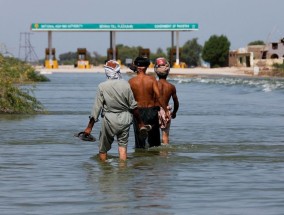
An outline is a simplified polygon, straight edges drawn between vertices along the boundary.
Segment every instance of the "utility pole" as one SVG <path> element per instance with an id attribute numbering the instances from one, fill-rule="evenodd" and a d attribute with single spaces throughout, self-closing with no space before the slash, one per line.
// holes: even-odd
<path id="1" fill-rule="evenodd" d="M 39 61 L 38 57 L 35 52 L 33 47 L 31 44 L 30 39 L 30 35 L 33 33 L 27 32 L 21 32 L 20 34 L 19 51 L 18 58 L 28 63 L 36 63 Z"/>

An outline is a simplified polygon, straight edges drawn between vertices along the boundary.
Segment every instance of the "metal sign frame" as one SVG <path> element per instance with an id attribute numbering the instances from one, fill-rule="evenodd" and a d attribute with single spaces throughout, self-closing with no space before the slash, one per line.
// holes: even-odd
<path id="1" fill-rule="evenodd" d="M 176 64 L 179 64 L 179 32 L 184 31 L 195 31 L 199 30 L 199 25 L 196 23 L 131 23 L 72 23 L 31 23 L 31 31 L 38 32 L 48 32 L 48 48 L 51 53 L 52 47 L 52 32 L 110 32 L 110 46 L 113 50 L 113 59 L 116 60 L 116 32 L 147 32 L 145 31 L 154 32 L 172 32 L 172 40 L 173 42 L 174 32 L 176 35 Z M 52 60 L 50 57 L 50 63 Z"/>
<path id="2" fill-rule="evenodd" d="M 31 24 L 31 30 L 34 31 L 191 31 L 198 30 L 198 26 L 199 27 L 197 23 L 169 23 L 147 24 L 138 23 L 134 24 L 121 24 L 113 23 L 111 24 L 103 23 L 51 23 L 35 23 Z"/>

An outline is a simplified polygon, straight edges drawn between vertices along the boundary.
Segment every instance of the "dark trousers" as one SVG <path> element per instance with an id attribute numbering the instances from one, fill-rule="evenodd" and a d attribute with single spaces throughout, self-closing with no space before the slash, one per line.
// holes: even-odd
<path id="1" fill-rule="evenodd" d="M 138 107 L 141 118 L 145 125 L 149 123 L 152 127 L 152 128 L 148 133 L 148 138 L 144 139 L 139 137 L 139 128 L 137 123 L 135 119 L 133 124 L 135 137 L 135 148 L 146 148 L 150 147 L 159 146 L 161 145 L 160 132 L 158 113 L 160 109 L 159 105 L 154 107 L 144 108 L 139 108 Z"/>

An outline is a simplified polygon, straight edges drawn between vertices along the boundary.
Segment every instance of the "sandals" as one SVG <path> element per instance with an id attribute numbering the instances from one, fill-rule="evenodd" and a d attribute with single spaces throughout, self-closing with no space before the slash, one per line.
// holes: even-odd
<path id="1" fill-rule="evenodd" d="M 148 136 L 148 130 L 149 132 L 152 128 L 152 126 L 150 125 L 145 125 L 139 129 L 139 136 L 144 139 L 146 139 Z"/>
<path id="2" fill-rule="evenodd" d="M 74 136 L 79 138 L 80 139 L 84 141 L 88 141 L 95 142 L 96 140 L 96 138 L 92 135 L 91 134 L 87 135 L 86 133 L 82 131 L 82 132 L 77 133 L 79 134 L 74 134 Z"/>

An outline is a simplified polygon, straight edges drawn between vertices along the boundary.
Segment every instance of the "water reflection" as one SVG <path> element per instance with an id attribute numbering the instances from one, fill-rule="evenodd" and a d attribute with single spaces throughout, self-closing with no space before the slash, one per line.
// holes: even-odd
<path id="1" fill-rule="evenodd" d="M 168 209 L 172 207 L 168 199 L 167 193 L 172 188 L 161 186 L 160 180 L 164 180 L 168 177 L 171 177 L 170 165 L 166 170 L 160 167 L 159 163 L 164 161 L 166 151 L 164 149 L 161 154 L 159 150 L 151 151 L 143 150 L 139 150 L 139 152 L 133 152 L 130 157 L 126 162 L 120 161 L 118 157 L 109 155 L 109 159 L 105 162 L 100 161 L 97 155 L 91 157 L 90 162 L 84 164 L 84 168 L 87 173 L 87 182 L 93 193 L 93 195 L 96 195 L 96 199 L 101 205 L 101 210 L 113 211 L 117 208 L 126 210 L 132 208 L 144 210 L 146 208 L 159 208 Z M 111 206 L 107 205 L 111 202 Z"/>

